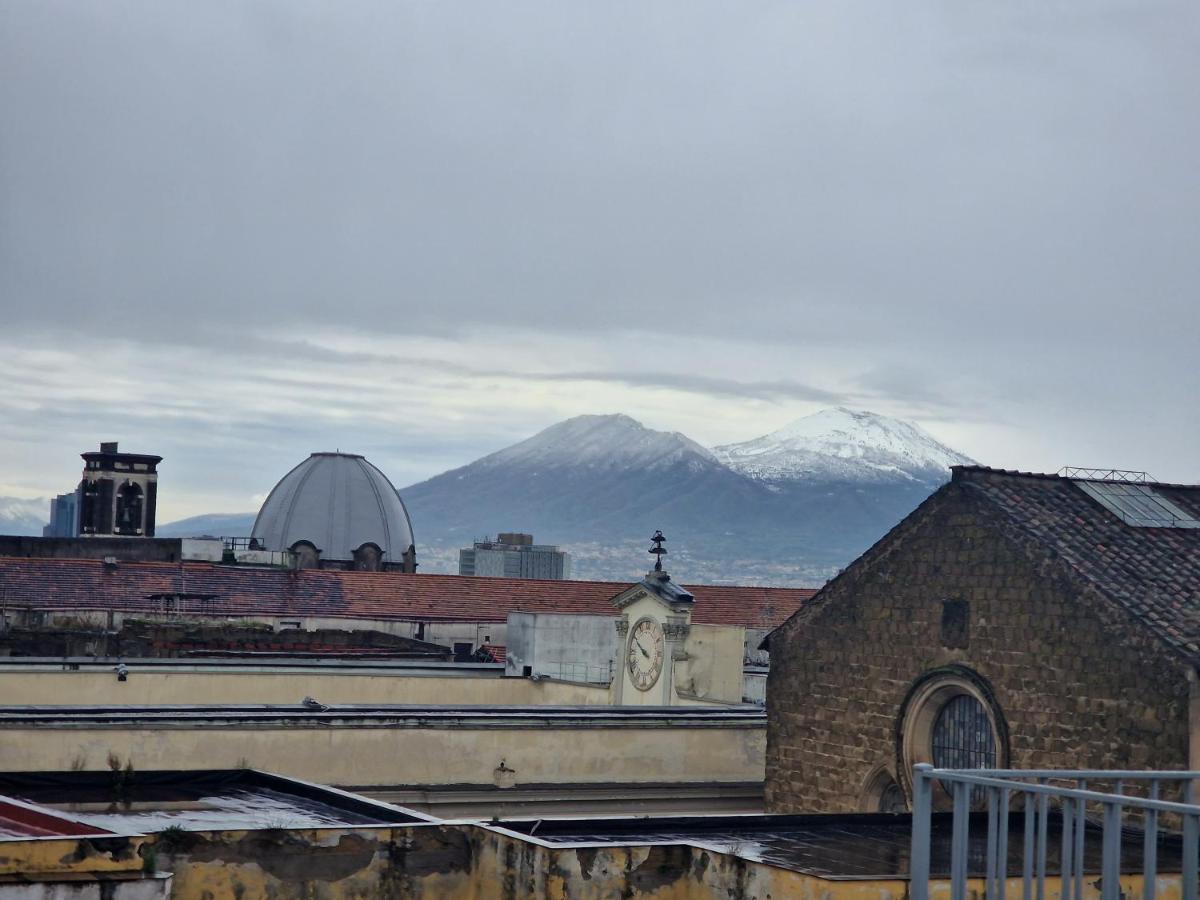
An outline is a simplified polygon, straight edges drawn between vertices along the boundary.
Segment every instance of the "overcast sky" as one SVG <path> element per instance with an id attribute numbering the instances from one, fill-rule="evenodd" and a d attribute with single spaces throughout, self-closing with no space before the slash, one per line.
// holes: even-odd
<path id="1" fill-rule="evenodd" d="M 290 466 L 318 448 L 366 452 L 400 487 L 494 450 L 572 414 L 619 411 L 710 444 L 748 438 L 838 402 L 913 419 L 954 447 L 988 464 L 1049 472 L 1065 464 L 1141 468 L 1164 480 L 1200 481 L 1197 351 L 1200 262 L 1200 5 L 1193 0 L 707 2 L 163 2 L 5 0 L 0 22 L 0 495 L 43 496 L 73 487 L 81 452 L 111 438 L 132 450 L 163 454 L 160 521 L 200 512 L 249 510 Z"/>

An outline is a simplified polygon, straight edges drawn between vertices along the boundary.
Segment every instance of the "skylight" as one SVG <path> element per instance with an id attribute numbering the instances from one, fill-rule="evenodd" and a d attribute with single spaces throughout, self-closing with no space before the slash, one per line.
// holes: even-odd
<path id="1" fill-rule="evenodd" d="M 1200 528 L 1200 520 L 1180 507 L 1157 491 L 1150 485 L 1111 481 L 1094 481 L 1080 480 L 1075 482 L 1079 488 L 1131 526 L 1142 527 Z"/>

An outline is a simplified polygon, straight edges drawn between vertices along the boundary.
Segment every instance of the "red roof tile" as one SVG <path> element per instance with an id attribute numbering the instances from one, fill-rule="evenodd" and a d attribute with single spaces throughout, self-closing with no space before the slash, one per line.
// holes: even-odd
<path id="1" fill-rule="evenodd" d="M 630 585 L 619 582 L 518 580 L 467 576 L 354 571 L 258 569 L 200 562 L 176 563 L 121 562 L 109 568 L 102 560 L 22 558 L 0 558 L 0 605 L 50 609 L 112 609 L 123 612 L 165 612 L 164 601 L 148 599 L 153 594 L 204 595 L 205 599 L 185 599 L 178 608 L 182 612 L 223 616 L 299 616 L 420 621 L 503 622 L 512 611 L 613 615 L 610 599 Z M 694 623 L 740 625 L 752 628 L 772 628 L 783 622 L 816 592 L 812 589 L 727 586 L 698 586 L 689 588 L 695 596 Z"/>

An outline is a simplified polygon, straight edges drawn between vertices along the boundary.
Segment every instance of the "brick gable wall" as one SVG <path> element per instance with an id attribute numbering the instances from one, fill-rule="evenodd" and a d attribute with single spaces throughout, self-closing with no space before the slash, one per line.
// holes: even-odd
<path id="1" fill-rule="evenodd" d="M 769 712 L 766 799 L 769 812 L 828 812 L 857 810 L 867 778 L 882 764 L 897 775 L 898 722 L 909 690 L 922 674 L 941 666 L 962 665 L 979 674 L 990 686 L 1008 727 L 1011 766 L 1023 768 L 1185 768 L 1188 762 L 1188 667 L 1128 613 L 1080 587 L 1053 555 L 1028 541 L 1012 521 L 990 509 L 990 502 L 953 484 L 945 487 L 824 590 L 822 595 L 772 635 L 767 707 Z M 944 607 L 943 600 L 967 601 L 965 636 L 960 607 Z"/>

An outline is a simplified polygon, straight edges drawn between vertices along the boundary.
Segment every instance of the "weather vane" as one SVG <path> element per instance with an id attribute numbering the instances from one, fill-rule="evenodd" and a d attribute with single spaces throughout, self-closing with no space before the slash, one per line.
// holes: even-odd
<path id="1" fill-rule="evenodd" d="M 662 571 L 662 556 L 669 553 L 662 545 L 666 540 L 661 530 L 657 530 L 651 539 L 654 545 L 648 552 L 656 557 L 654 571 Z"/>

